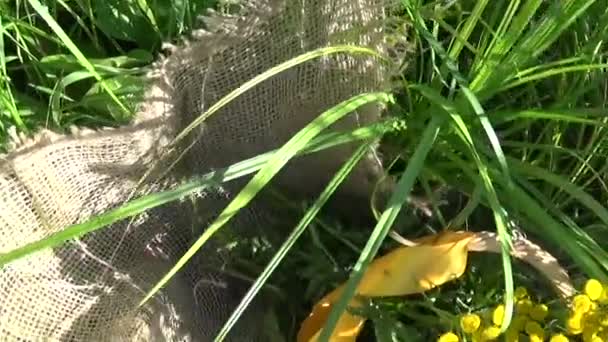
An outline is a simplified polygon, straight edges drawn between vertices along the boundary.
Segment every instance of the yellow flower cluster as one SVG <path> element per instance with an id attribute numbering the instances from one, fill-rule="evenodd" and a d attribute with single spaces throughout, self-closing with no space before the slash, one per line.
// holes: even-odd
<path id="1" fill-rule="evenodd" d="M 521 341 L 526 340 L 532 342 L 545 340 L 545 334 L 541 324 L 545 319 L 549 312 L 548 307 L 541 303 L 534 303 L 530 298 L 526 289 L 522 287 L 518 287 L 515 292 L 515 314 L 510 325 L 504 336 L 506 341 L 513 342 L 519 341 L 521 336 L 526 338 Z M 502 303 L 491 310 L 480 315 L 473 313 L 465 314 L 460 317 L 460 329 L 464 335 L 466 335 L 468 341 L 477 342 L 495 341 L 501 336 L 500 327 L 503 322 L 505 314 L 505 308 Z M 459 337 L 455 333 L 451 332 L 440 336 L 438 342 L 454 342 L 459 341 Z"/>
<path id="2" fill-rule="evenodd" d="M 536 342 L 545 341 L 546 335 L 543 325 L 549 313 L 549 309 L 547 305 L 543 303 L 533 301 L 524 287 L 518 287 L 515 292 L 515 311 L 511 322 L 505 334 L 505 340 L 509 342 L 527 341 Z"/>
<path id="3" fill-rule="evenodd" d="M 585 284 L 582 292 L 571 299 L 569 315 L 565 322 L 561 325 L 567 330 L 562 333 L 556 332 L 548 340 L 545 326 L 550 309 L 547 305 L 532 300 L 524 287 L 518 287 L 515 292 L 515 311 L 508 329 L 500 339 L 509 342 L 518 342 L 522 341 L 539 342 L 545 341 L 554 342 L 582 341 L 587 342 L 608 342 L 608 286 L 594 279 L 589 279 Z M 476 342 L 497 341 L 500 335 L 500 327 L 504 319 L 505 313 L 505 306 L 501 304 L 489 311 L 480 314 L 472 313 L 462 315 L 459 320 L 460 326 L 460 336 L 466 336 L 468 341 Z M 461 337 L 454 332 L 450 332 L 440 336 L 438 342 L 459 342 Z"/>
<path id="4" fill-rule="evenodd" d="M 567 331 L 570 335 L 581 335 L 584 342 L 597 342 L 608 341 L 608 286 L 594 279 L 590 279 L 585 284 L 582 293 L 573 297 L 570 306 L 570 312 L 565 324 Z"/>

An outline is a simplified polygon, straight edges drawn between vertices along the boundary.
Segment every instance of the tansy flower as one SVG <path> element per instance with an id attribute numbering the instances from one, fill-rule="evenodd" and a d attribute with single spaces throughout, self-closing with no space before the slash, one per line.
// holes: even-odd
<path id="1" fill-rule="evenodd" d="M 599 299 L 597 300 L 602 304 L 608 304 L 608 286 L 605 285 L 604 284 L 602 293 Z"/>
<path id="2" fill-rule="evenodd" d="M 584 326 L 582 335 L 582 339 L 584 342 L 588 342 L 597 341 L 599 337 L 600 342 L 602 339 L 598 336 L 599 330 L 597 327 L 591 326 Z"/>
<path id="3" fill-rule="evenodd" d="M 600 316 L 598 312 L 594 311 L 587 312 L 589 313 L 584 314 L 581 320 L 582 322 L 582 326 L 585 327 L 594 327 L 599 326 Z"/>
<path id="4" fill-rule="evenodd" d="M 604 340 L 596 334 L 592 334 L 586 335 L 583 332 L 583 336 L 582 341 L 585 342 L 604 342 Z"/>
<path id="5" fill-rule="evenodd" d="M 531 334 L 530 336 L 529 334 L 529 342 L 543 342 L 544 340 L 544 336 L 542 335 Z"/>
<path id="6" fill-rule="evenodd" d="M 540 336 L 544 335 L 544 330 L 538 322 L 532 321 L 531 320 L 526 323 L 524 330 L 529 335 L 536 335 Z"/>
<path id="7" fill-rule="evenodd" d="M 509 327 L 509 328 L 518 332 L 523 331 L 528 320 L 528 317 L 519 314 L 514 316 Z"/>
<path id="8" fill-rule="evenodd" d="M 438 338 L 437 342 L 457 342 L 459 341 L 459 337 L 457 335 L 452 332 L 448 332 L 443 334 Z"/>
<path id="9" fill-rule="evenodd" d="M 472 334 L 471 333 L 470 339 L 467 339 L 467 341 L 476 342 L 484 342 L 483 338 L 481 337 L 482 331 L 480 328 L 479 330 L 478 330 Z"/>
<path id="10" fill-rule="evenodd" d="M 569 340 L 565 335 L 561 334 L 557 334 L 552 336 L 549 342 L 569 342 Z"/>
<path id="11" fill-rule="evenodd" d="M 533 302 L 529 299 L 522 299 L 516 302 L 516 309 L 518 313 L 524 315 L 528 314 L 533 306 Z"/>
<path id="12" fill-rule="evenodd" d="M 598 300 L 601 296 L 603 291 L 603 287 L 602 285 L 598 280 L 594 279 L 590 279 L 585 283 L 584 288 L 584 293 L 592 300 Z"/>
<path id="13" fill-rule="evenodd" d="M 595 301 L 593 301 L 591 302 L 590 311 L 595 311 L 597 309 L 598 305 Z"/>
<path id="14" fill-rule="evenodd" d="M 573 312 L 568 318 L 566 322 L 566 326 L 569 333 L 576 335 L 576 334 L 580 334 L 582 331 L 582 320 L 583 314 L 579 312 Z"/>
<path id="15" fill-rule="evenodd" d="M 495 325 L 500 326 L 504 320 L 505 308 L 503 304 L 499 304 L 495 309 L 492 314 L 492 321 Z"/>
<path id="16" fill-rule="evenodd" d="M 583 341 L 588 342 L 593 341 L 597 336 L 598 338 L 597 333 L 599 332 L 599 328 L 595 325 L 591 325 L 583 324 L 583 331 L 582 335 L 583 337 Z"/>
<path id="17" fill-rule="evenodd" d="M 500 334 L 500 328 L 496 326 L 492 326 L 485 328 L 482 332 L 481 336 L 483 341 L 493 340 L 497 339 Z"/>
<path id="18" fill-rule="evenodd" d="M 530 310 L 529 314 L 531 318 L 537 321 L 542 321 L 547 317 L 548 313 L 548 307 L 544 304 L 536 304 L 538 305 L 534 305 L 532 309 Z"/>
<path id="19" fill-rule="evenodd" d="M 579 294 L 574 297 L 572 302 L 573 310 L 578 313 L 584 313 L 588 312 L 591 308 L 592 304 L 590 297 L 585 294 Z"/>
<path id="20" fill-rule="evenodd" d="M 604 312 L 602 312 L 602 313 L 598 315 L 598 321 L 597 323 L 603 327 L 608 327 L 608 313 Z"/>
<path id="21" fill-rule="evenodd" d="M 518 330 L 510 328 L 506 330 L 505 337 L 505 341 L 508 342 L 519 342 L 520 338 L 520 333 Z"/>
<path id="22" fill-rule="evenodd" d="M 518 300 L 528 298 L 528 293 L 526 288 L 521 286 L 520 286 L 516 288 L 514 292 L 514 298 Z"/>
<path id="23" fill-rule="evenodd" d="M 473 333 L 478 330 L 481 324 L 481 318 L 476 314 L 465 314 L 467 315 L 463 315 L 460 321 L 460 325 L 463 331 L 470 334 Z"/>

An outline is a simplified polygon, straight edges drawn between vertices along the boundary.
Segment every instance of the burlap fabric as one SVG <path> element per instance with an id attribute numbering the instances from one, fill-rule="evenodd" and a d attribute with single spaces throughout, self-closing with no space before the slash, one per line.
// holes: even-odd
<path id="1" fill-rule="evenodd" d="M 279 147 L 321 112 L 362 92 L 387 90 L 394 69 L 369 56 L 337 54 L 319 58 L 285 71 L 242 95 L 206 121 L 183 141 L 176 153 L 192 146 L 174 166 L 175 154 L 167 155 L 167 146 L 181 130 L 223 96 L 255 76 L 280 63 L 317 48 L 337 44 L 355 44 L 371 47 L 394 62 L 403 58 L 397 41 L 387 39 L 397 26 L 386 13 L 389 4 L 383 0 L 252 0 L 242 3 L 237 15 L 211 14 L 204 19 L 205 29 L 194 32 L 190 40 L 166 47 L 170 54 L 154 64 L 144 98 L 132 123 L 124 127 L 100 130 L 75 129 L 67 135 L 44 131 L 31 138 L 17 138 L 9 153 L 0 157 L 0 254 L 124 204 L 127 200 L 175 186 L 188 179 Z M 230 257 L 217 252 L 218 243 L 207 245 L 163 291 L 140 310 L 136 306 L 146 293 L 167 271 L 240 188 L 244 181 L 240 180 L 125 220 L 52 250 L 47 250 L 0 267 L 0 341 L 211 341 L 249 285 L 221 271 Z M 297 159 L 279 175 L 273 185 L 296 198 L 313 198 L 351 153 L 354 146 L 345 146 Z M 366 203 L 382 169 L 373 151 L 357 167 L 335 196 L 353 200 L 354 205 Z M 268 205 L 261 197 L 229 223 L 230 229 L 251 234 L 278 221 L 280 208 Z M 230 336 L 235 341 L 264 340 L 258 320 L 264 306 L 255 302 Z M 370 104 L 337 124 L 336 129 L 351 129 L 380 119 L 380 108 Z M 160 167 L 149 173 L 153 164 Z M 146 182 L 138 183 L 147 174 Z"/>

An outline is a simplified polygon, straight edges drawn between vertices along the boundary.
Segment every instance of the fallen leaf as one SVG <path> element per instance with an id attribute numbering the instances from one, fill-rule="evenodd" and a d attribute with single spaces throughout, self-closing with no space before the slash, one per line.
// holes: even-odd
<path id="1" fill-rule="evenodd" d="M 397 248 L 385 255 L 374 260 L 367 269 L 356 291 L 356 296 L 376 297 L 393 296 L 401 296 L 424 292 L 461 276 L 466 269 L 468 252 L 468 243 L 475 235 L 474 233 L 447 231 L 415 240 L 416 246 L 405 246 Z M 310 314 L 302 324 L 297 338 L 297 342 L 313 342 L 317 340 L 321 329 L 324 325 L 334 303 L 341 295 L 344 285 L 341 285 L 317 302 Z M 339 319 L 330 341 L 335 342 L 354 342 L 364 326 L 366 318 L 353 315 L 345 311 Z M 362 303 L 354 296 L 349 303 L 349 307 L 356 307 Z"/>

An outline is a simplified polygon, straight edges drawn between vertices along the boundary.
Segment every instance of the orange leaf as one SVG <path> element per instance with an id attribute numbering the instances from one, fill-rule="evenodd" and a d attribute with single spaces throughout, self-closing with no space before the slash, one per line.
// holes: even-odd
<path id="1" fill-rule="evenodd" d="M 401 296 L 424 292 L 451 280 L 458 278 L 463 274 L 466 268 L 468 252 L 467 244 L 475 235 L 474 233 L 446 231 L 442 233 L 425 237 L 415 241 L 418 245 L 412 247 L 408 246 L 400 247 L 373 261 L 366 271 L 356 291 L 356 295 L 372 297 L 395 296 Z M 312 342 L 317 340 L 320 330 L 324 325 L 334 302 L 340 297 L 344 284 L 322 298 L 313 308 L 311 313 L 302 324 L 297 338 L 297 342 Z M 340 318 L 330 339 L 333 342 L 354 342 L 365 324 L 365 318 L 352 315 L 345 311 Z M 360 305 L 358 299 L 354 297 L 349 304 L 352 308 Z"/>

